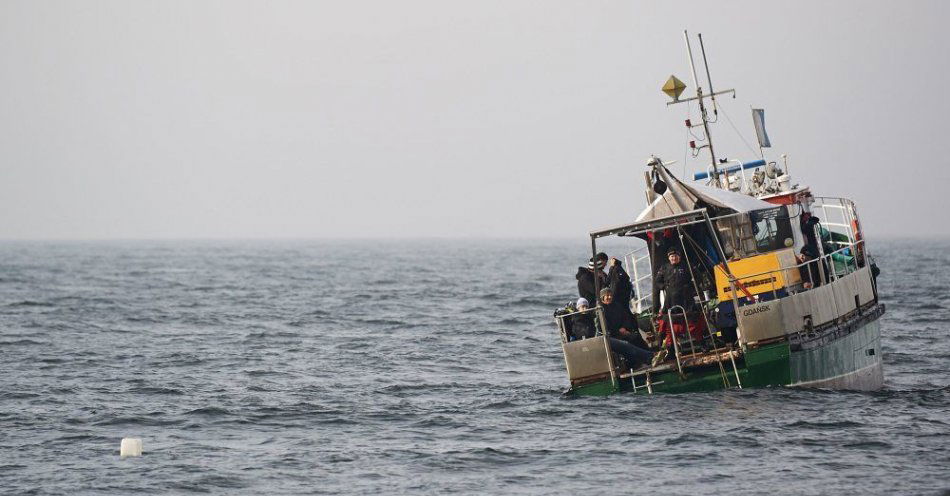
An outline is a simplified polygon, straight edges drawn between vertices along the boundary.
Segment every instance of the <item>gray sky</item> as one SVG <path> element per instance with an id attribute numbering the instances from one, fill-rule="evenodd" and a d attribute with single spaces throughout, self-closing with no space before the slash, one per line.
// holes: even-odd
<path id="1" fill-rule="evenodd" d="M 673 73 L 692 87 L 682 37 L 683 29 L 703 33 L 715 89 L 737 88 L 737 99 L 724 101 L 726 114 L 750 143 L 755 141 L 748 106 L 765 107 L 773 158 L 787 152 L 795 181 L 810 184 L 817 194 L 855 198 L 870 236 L 947 236 L 946 191 L 950 183 L 943 122 L 950 118 L 947 28 L 950 10 L 945 2 L 605 2 L 523 1 L 129 2 L 0 1 L 0 238 L 81 238 L 459 236 L 584 236 L 589 229 L 632 220 L 644 205 L 642 170 L 650 153 L 678 162 L 671 170 L 683 172 L 686 105 L 667 107 L 659 86 Z M 719 155 L 742 159 L 755 158 L 724 118 L 712 131 Z M 705 168 L 705 160 L 687 159 L 689 172 Z"/>

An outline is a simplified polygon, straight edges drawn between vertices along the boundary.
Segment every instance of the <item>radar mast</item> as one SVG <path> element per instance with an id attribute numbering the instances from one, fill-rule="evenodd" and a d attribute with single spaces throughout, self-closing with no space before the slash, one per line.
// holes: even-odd
<path id="1" fill-rule="evenodd" d="M 686 86 L 672 74 L 662 88 L 662 91 L 671 97 L 673 101 L 666 103 L 669 105 L 696 100 L 699 105 L 706 144 L 697 147 L 694 141 L 690 141 L 690 147 L 697 151 L 705 148 L 709 149 L 713 181 L 717 187 L 722 188 L 719 170 L 709 126 L 709 118 L 704 99 L 710 99 L 713 105 L 713 113 L 718 117 L 718 111 L 715 99 L 716 95 L 731 93 L 735 98 L 735 89 L 730 89 L 717 92 L 713 91 L 710 74 L 703 44 L 702 35 L 698 36 L 709 89 L 709 94 L 704 94 L 699 82 L 697 75 L 687 31 L 684 30 L 684 38 L 687 50 L 687 54 L 693 81 L 696 91 L 696 96 L 683 99 L 679 99 L 679 95 L 685 90 Z M 688 128 L 697 127 L 691 123 L 687 118 L 686 123 Z"/>

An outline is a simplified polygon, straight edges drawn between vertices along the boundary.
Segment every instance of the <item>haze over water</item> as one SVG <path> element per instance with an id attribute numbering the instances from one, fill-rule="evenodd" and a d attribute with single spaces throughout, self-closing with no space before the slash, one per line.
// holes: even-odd
<path id="1" fill-rule="evenodd" d="M 169 493 L 270 494 L 614 493 L 937 494 L 950 490 L 950 346 L 945 339 L 950 322 L 950 241 L 869 241 L 882 269 L 884 391 L 869 393 L 801 390 L 781 388 L 648 397 L 571 398 L 560 395 L 568 385 L 551 312 L 576 296 L 573 273 L 589 254 L 583 236 L 576 241 L 234 242 L 0 242 L 0 463 L 0 487 L 9 494 Z M 126 436 L 143 437 L 145 454 L 141 458 L 119 459 L 119 440 Z"/>

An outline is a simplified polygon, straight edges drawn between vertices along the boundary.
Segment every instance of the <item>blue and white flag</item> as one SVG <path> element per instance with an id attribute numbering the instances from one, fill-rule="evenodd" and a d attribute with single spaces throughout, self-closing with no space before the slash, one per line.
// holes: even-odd
<path id="1" fill-rule="evenodd" d="M 771 147 L 771 144 L 765 128 L 764 119 L 764 109 L 752 109 L 753 119 L 755 129 L 760 147 L 764 148 L 767 147 Z"/>

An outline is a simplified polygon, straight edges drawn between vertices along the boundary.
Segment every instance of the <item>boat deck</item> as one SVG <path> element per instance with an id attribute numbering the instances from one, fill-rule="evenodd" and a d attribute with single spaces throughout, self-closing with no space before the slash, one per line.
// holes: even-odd
<path id="1" fill-rule="evenodd" d="M 738 349 L 722 348 L 706 352 L 699 352 L 692 354 L 680 355 L 680 365 L 682 369 L 698 367 L 719 363 L 729 363 L 742 355 L 742 351 Z M 626 379 L 637 376 L 675 371 L 677 370 L 677 364 L 675 357 L 671 356 L 668 360 L 653 367 L 646 367 L 628 371 L 619 375 L 618 378 L 622 379 Z"/>

